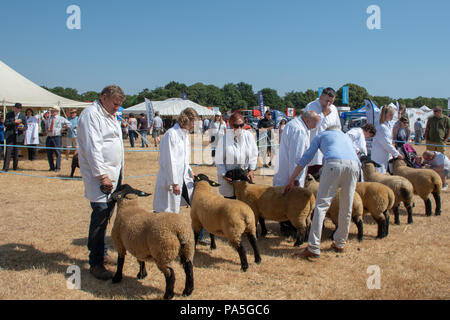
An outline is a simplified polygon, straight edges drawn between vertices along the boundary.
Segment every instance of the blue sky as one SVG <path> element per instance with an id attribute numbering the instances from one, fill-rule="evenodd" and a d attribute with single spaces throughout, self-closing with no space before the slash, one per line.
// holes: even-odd
<path id="1" fill-rule="evenodd" d="M 401 0 L 328 0 L 316 1 L 288 0 L 228 1 L 204 0 L 130 0 L 126 1 L 112 0 L 72 0 L 0 1 L 0 60 L 39 85 L 71 87 L 83 92 L 90 90 L 100 91 L 106 84 L 117 83 L 129 94 L 136 94 L 144 88 L 154 89 L 173 80 L 189 85 L 200 82 L 221 87 L 226 83 L 243 81 L 252 84 L 255 92 L 266 87 L 276 89 L 281 96 L 291 90 L 302 91 L 328 85 L 337 89 L 349 81 L 364 86 L 371 94 L 413 98 L 419 96 L 450 97 L 450 1 L 444 0 L 413 1 Z M 370 16 L 365 12 L 369 5 L 378 5 L 381 10 L 381 30 L 367 30 L 366 21 Z M 67 30 L 67 7 L 74 4 L 81 8 L 81 30 Z"/>

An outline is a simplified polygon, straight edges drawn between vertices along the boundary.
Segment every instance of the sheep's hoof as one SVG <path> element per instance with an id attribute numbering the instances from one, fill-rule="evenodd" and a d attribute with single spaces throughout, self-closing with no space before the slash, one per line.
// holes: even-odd
<path id="1" fill-rule="evenodd" d="M 297 239 L 298 240 L 294 243 L 294 247 L 298 247 L 302 245 L 304 241 Z"/>
<path id="2" fill-rule="evenodd" d="M 248 265 L 242 265 L 241 270 L 244 272 L 246 272 L 248 268 Z"/>
<path id="3" fill-rule="evenodd" d="M 441 215 L 441 211 L 437 211 L 435 214 L 436 216 L 440 216 Z"/>
<path id="4" fill-rule="evenodd" d="M 164 300 L 169 300 L 173 299 L 174 295 L 174 293 L 166 293 L 164 296 Z"/>
<path id="5" fill-rule="evenodd" d="M 191 295 L 193 291 L 193 288 L 188 288 L 184 289 L 184 290 L 182 294 L 182 296 L 186 297 Z"/>
<path id="6" fill-rule="evenodd" d="M 147 273 L 145 270 L 142 274 L 140 271 L 137 275 L 137 279 L 141 280 L 146 278 L 147 277 Z"/>
<path id="7" fill-rule="evenodd" d="M 255 259 L 255 263 L 258 264 L 260 264 L 262 260 L 261 261 L 261 257 L 256 257 Z"/>
<path id="8" fill-rule="evenodd" d="M 122 275 L 115 275 L 112 279 L 112 283 L 117 283 L 121 282 L 122 278 Z"/>

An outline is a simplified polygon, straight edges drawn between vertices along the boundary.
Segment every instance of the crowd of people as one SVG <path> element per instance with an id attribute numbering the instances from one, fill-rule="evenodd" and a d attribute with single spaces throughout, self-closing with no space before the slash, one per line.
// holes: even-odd
<path id="1" fill-rule="evenodd" d="M 78 116 L 76 110 L 72 110 L 68 119 L 61 117 L 59 107 L 53 107 L 41 123 L 45 133 L 49 170 L 59 171 L 61 162 L 62 130 L 68 130 L 65 146 L 78 147 L 79 165 L 85 189 L 85 196 L 90 202 L 92 210 L 88 238 L 90 272 L 98 279 L 110 279 L 113 275 L 103 266 L 107 262 L 111 263 L 105 242 L 105 231 L 116 203 L 109 201 L 109 195 L 122 183 L 124 166 L 124 139 L 127 134 L 132 148 L 139 136 L 143 147 L 149 147 L 147 136 L 151 130 L 155 147 L 159 147 L 159 168 L 154 195 L 153 212 L 179 212 L 182 205 L 191 205 L 195 174 L 190 165 L 191 153 L 190 133 L 201 124 L 201 133 L 209 132 L 212 154 L 217 171 L 217 178 L 220 185 L 219 192 L 225 198 L 235 199 L 232 180 L 225 175 L 231 170 L 239 168 L 245 170 L 250 181 L 254 181 L 255 172 L 258 168 L 258 157 L 263 155 L 262 167 L 272 167 L 274 123 L 271 112 L 267 111 L 258 125 L 257 138 L 243 115 L 238 110 L 225 119 L 220 112 L 216 112 L 213 119 L 202 119 L 192 107 L 183 110 L 172 127 L 164 129 L 164 123 L 157 112 L 150 124 L 144 113 L 137 118 L 132 113 L 125 119 L 118 119 L 116 115 L 126 96 L 120 87 L 113 85 L 105 88 L 98 99 Z M 404 159 L 402 148 L 410 139 L 409 121 L 403 106 L 397 109 L 394 104 L 382 107 L 377 125 L 369 124 L 343 132 L 335 103 L 336 93 L 332 88 L 325 88 L 320 97 L 308 104 L 303 112 L 289 121 L 281 121 L 278 129 L 279 137 L 279 150 L 274 172 L 273 185 L 282 187 L 285 194 L 295 187 L 304 187 L 307 172 L 320 179 L 320 183 L 307 248 L 298 253 L 299 257 L 319 257 L 321 233 L 325 215 L 338 189 L 344 190 L 340 195 L 338 228 L 333 237 L 332 249 L 339 253 L 344 251 L 350 226 L 353 199 L 356 183 L 362 179 L 360 157 L 368 154 L 380 166 L 379 171 L 385 173 L 391 158 Z M 427 143 L 427 150 L 417 159 L 419 164 L 437 171 L 442 179 L 445 190 L 450 172 L 450 162 L 445 153 L 445 145 L 450 133 L 450 119 L 443 115 L 441 107 L 435 107 L 433 116 L 429 118 L 423 135 Z M 26 115 L 21 112 L 22 105 L 18 104 L 6 116 L 4 126 L 7 147 L 3 170 L 8 171 L 10 159 L 13 158 L 13 169 L 17 169 L 17 145 L 24 143 L 30 147 L 38 145 L 39 125 L 31 110 L 27 110 Z M 367 148 L 366 139 L 373 138 L 371 152 Z M 287 221 L 280 224 L 282 230 L 290 227 Z M 421 139 L 423 129 L 415 126 L 416 136 L 419 131 Z M 37 159 L 31 150 L 29 160 Z"/>

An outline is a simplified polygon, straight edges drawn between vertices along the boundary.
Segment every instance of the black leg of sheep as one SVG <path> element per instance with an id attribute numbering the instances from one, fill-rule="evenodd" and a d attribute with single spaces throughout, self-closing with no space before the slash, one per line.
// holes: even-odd
<path id="1" fill-rule="evenodd" d="M 363 240 L 363 220 L 359 217 L 352 217 L 353 222 L 354 222 L 357 227 L 358 231 L 358 233 L 357 237 L 360 242 Z"/>
<path id="2" fill-rule="evenodd" d="M 175 296 L 174 295 L 175 274 L 172 268 L 168 267 L 167 266 L 167 270 L 163 271 L 165 277 L 166 283 L 166 288 L 164 298 L 165 300 L 169 300 L 173 298 Z"/>
<path id="3" fill-rule="evenodd" d="M 247 233 L 247 237 L 251 245 L 254 252 L 255 262 L 257 264 L 261 263 L 261 258 L 257 244 L 256 239 L 251 233 Z"/>
<path id="4" fill-rule="evenodd" d="M 436 216 L 440 216 L 441 214 L 441 198 L 439 193 L 435 192 L 432 193 L 435 200 L 436 205 L 436 209 L 435 214 Z"/>
<path id="5" fill-rule="evenodd" d="M 210 248 L 211 250 L 215 250 L 216 248 L 215 235 L 211 233 L 210 234 Z"/>
<path id="6" fill-rule="evenodd" d="M 430 198 L 428 198 L 425 200 L 426 216 L 431 216 L 432 214 L 432 203 Z"/>
<path id="7" fill-rule="evenodd" d="M 238 253 L 240 258 L 241 266 L 242 271 L 246 272 L 248 268 L 248 263 L 245 251 L 245 249 L 242 245 L 242 243 L 239 243 L 237 247 L 235 247 Z"/>
<path id="8" fill-rule="evenodd" d="M 394 222 L 396 225 L 400 225 L 399 211 L 400 203 L 397 204 L 397 205 L 393 207 L 394 217 Z"/>
<path id="9" fill-rule="evenodd" d="M 267 229 L 266 227 L 264 218 L 260 217 L 259 217 L 258 221 L 261 226 L 261 237 L 265 237 L 266 236 L 268 232 L 267 233 Z"/>
<path id="10" fill-rule="evenodd" d="M 181 261 L 182 264 L 185 272 L 186 278 L 185 284 L 185 288 L 182 294 L 184 296 L 190 296 L 192 293 L 194 289 L 193 264 L 190 260 L 186 260 L 182 258 Z"/>
<path id="11" fill-rule="evenodd" d="M 378 226 L 378 231 L 377 238 L 381 239 L 385 237 L 386 236 L 385 231 L 386 233 L 386 221 L 385 219 L 379 218 L 378 222 L 377 220 Z"/>
<path id="12" fill-rule="evenodd" d="M 384 214 L 385 220 L 385 229 L 384 236 L 387 237 L 389 233 L 389 228 L 390 218 L 389 213 L 390 212 L 386 211 L 382 214 Z"/>
<path id="13" fill-rule="evenodd" d="M 137 275 L 137 279 L 143 279 L 147 277 L 147 273 L 146 269 L 145 262 L 143 262 L 139 261 L 140 266 L 139 273 Z"/>
<path id="14" fill-rule="evenodd" d="M 121 282 L 122 278 L 122 275 L 124 263 L 125 258 L 119 256 L 118 259 L 117 265 L 117 269 L 115 274 L 112 280 L 112 283 L 117 283 Z"/>
<path id="15" fill-rule="evenodd" d="M 408 218 L 408 224 L 412 224 L 413 223 L 413 219 L 412 212 L 413 206 L 410 204 L 412 203 L 408 204 L 404 203 L 406 204 L 404 204 L 407 210 Z"/>

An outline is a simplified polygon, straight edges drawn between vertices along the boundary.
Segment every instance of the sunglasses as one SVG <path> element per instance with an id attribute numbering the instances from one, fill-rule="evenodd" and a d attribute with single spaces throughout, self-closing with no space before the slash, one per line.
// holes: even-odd
<path id="1" fill-rule="evenodd" d="M 245 124 L 243 123 L 239 124 L 233 124 L 231 125 L 232 127 L 237 129 L 238 128 L 243 128 Z"/>
<path id="2" fill-rule="evenodd" d="M 432 112 L 436 113 L 441 112 L 441 110 L 435 110 Z"/>

